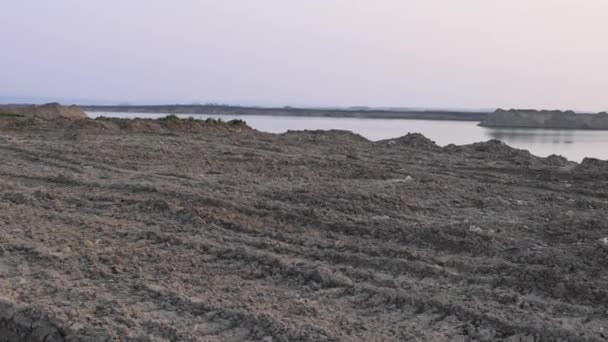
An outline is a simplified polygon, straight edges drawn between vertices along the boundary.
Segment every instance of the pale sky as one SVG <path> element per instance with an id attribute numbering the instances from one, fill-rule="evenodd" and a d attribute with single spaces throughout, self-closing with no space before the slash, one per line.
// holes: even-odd
<path id="1" fill-rule="evenodd" d="M 460 108 L 485 108 L 504 107 L 591 110 L 608 110 L 608 1 L 604 0 L 278 0 L 112 0 L 94 1 L 72 0 L 0 0 L 0 95 L 16 95 L 140 102 L 203 102 L 344 106 L 358 105 Z"/>

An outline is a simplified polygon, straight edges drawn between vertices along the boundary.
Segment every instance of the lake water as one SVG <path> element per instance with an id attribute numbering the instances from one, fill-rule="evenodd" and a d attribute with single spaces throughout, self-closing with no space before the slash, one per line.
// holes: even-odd
<path id="1" fill-rule="evenodd" d="M 217 115 L 186 114 L 177 116 L 185 118 L 192 117 L 199 119 L 218 118 L 224 120 L 241 119 L 257 130 L 274 133 L 281 133 L 291 130 L 339 129 L 352 131 L 374 141 L 399 137 L 411 132 L 421 133 L 442 146 L 453 144 L 459 145 L 495 139 L 500 140 L 511 146 L 528 150 L 535 155 L 544 157 L 553 154 L 562 155 L 570 160 L 579 162 L 585 157 L 590 157 L 608 160 L 608 131 L 519 129 L 491 129 L 477 126 L 477 122 L 415 120 L 306 117 L 267 116 L 249 115 L 244 116 L 234 115 Z M 93 118 L 99 116 L 127 118 L 159 118 L 168 114 L 146 113 L 89 112 L 88 115 Z"/>

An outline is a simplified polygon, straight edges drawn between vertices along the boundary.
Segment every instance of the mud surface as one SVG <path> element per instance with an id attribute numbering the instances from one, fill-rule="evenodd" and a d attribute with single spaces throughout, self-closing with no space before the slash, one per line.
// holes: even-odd
<path id="1" fill-rule="evenodd" d="M 0 123 L 0 341 L 551 341 L 605 341 L 608 337 L 608 163 L 589 159 L 579 165 L 556 156 L 541 159 L 494 141 L 466 146 L 438 147 L 420 135 L 373 143 L 348 132 L 291 132 L 280 136 L 257 132 L 241 125 L 111 120 L 85 120 L 74 123 L 59 123 L 53 127 L 22 122 Z"/>

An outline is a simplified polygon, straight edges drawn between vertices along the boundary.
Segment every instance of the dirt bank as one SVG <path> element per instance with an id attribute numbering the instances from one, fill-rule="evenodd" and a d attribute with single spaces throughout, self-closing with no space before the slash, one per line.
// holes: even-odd
<path id="1" fill-rule="evenodd" d="M 470 145 L 439 147 L 419 134 L 373 143 L 355 134 L 341 131 L 292 132 L 276 135 L 257 132 L 240 123 L 196 122 L 185 120 L 84 120 L 43 123 L 16 119 L 0 119 L 0 336 L 0 341 L 568 341 L 604 341 L 608 336 L 608 164 L 589 159 L 579 165 L 556 156 L 544 159 L 494 141 Z"/>
<path id="2" fill-rule="evenodd" d="M 87 117 L 86 113 L 78 106 L 63 106 L 57 103 L 50 103 L 42 105 L 21 105 L 17 106 L 5 105 L 0 105 L 0 119 L 4 117 L 19 116 L 41 120 L 51 120 L 64 119 L 73 120 L 86 119 Z"/>
<path id="3" fill-rule="evenodd" d="M 507 111 L 498 109 L 478 125 L 486 127 L 521 128 L 563 129 L 608 130 L 608 113 L 603 112 L 595 114 L 578 114 L 572 111 L 550 111 L 544 110 L 540 111 L 534 110 L 518 110 L 512 109 Z"/>

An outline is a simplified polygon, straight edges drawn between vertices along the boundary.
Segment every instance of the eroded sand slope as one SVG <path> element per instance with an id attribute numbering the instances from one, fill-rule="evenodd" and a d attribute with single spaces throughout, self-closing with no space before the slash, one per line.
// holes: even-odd
<path id="1" fill-rule="evenodd" d="M 347 132 L 304 132 L 273 135 L 256 132 L 240 125 L 196 124 L 184 120 L 172 122 L 85 120 L 45 126 L 3 122 L 0 128 L 0 341 L 497 341 L 602 341 L 608 337 L 608 165 L 589 159 L 582 166 L 557 158 L 541 159 L 495 142 L 439 148 L 418 134 L 374 144 Z"/>

